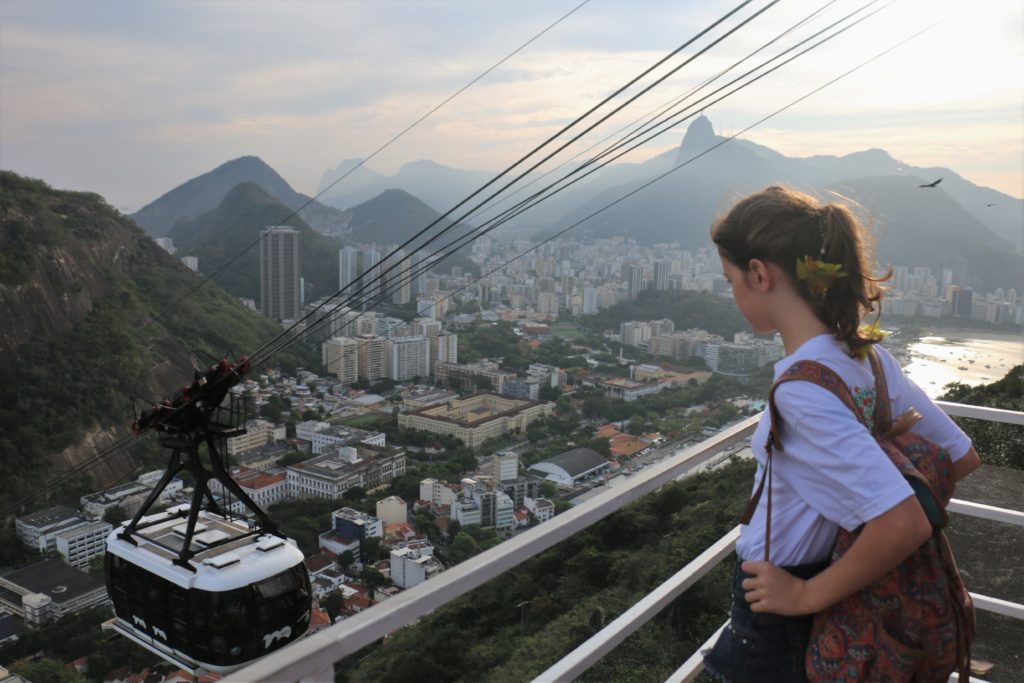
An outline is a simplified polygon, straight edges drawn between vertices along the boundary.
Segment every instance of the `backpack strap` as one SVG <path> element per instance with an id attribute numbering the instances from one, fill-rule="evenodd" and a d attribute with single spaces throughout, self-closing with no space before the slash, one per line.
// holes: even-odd
<path id="1" fill-rule="evenodd" d="M 876 394 L 873 421 L 875 433 L 880 434 L 887 434 L 893 429 L 891 407 L 887 384 L 887 379 L 873 343 L 868 349 L 867 356 L 869 360 L 874 378 Z"/>
<path id="2" fill-rule="evenodd" d="M 766 530 L 764 560 L 769 561 L 770 553 L 772 498 L 772 467 L 773 451 L 775 447 L 781 447 L 780 429 L 781 417 L 775 404 L 774 395 L 779 385 L 791 381 L 807 381 L 822 387 L 835 395 L 866 427 L 868 423 L 846 384 L 835 371 L 820 363 L 808 360 L 795 362 L 774 382 L 769 393 L 768 404 L 770 420 L 770 430 L 765 446 L 767 456 L 760 481 L 740 520 L 740 524 L 748 524 L 752 518 L 764 489 L 766 477 L 768 482 L 768 488 L 766 514 Z"/>

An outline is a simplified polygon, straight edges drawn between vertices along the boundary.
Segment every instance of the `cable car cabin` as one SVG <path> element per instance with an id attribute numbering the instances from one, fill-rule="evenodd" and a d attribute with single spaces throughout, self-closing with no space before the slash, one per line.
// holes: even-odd
<path id="1" fill-rule="evenodd" d="M 114 629 L 163 658 L 197 675 L 206 672 L 228 673 L 303 636 L 310 623 L 311 594 L 309 578 L 301 552 L 292 541 L 267 534 L 254 536 L 244 520 L 229 519 L 202 509 L 191 545 L 196 555 L 188 562 L 195 572 L 174 563 L 183 545 L 188 505 L 183 505 L 144 518 L 133 536 L 138 546 L 120 538 L 118 528 L 107 537 L 106 583 L 115 610 Z M 224 541 L 237 536 L 237 542 Z"/>

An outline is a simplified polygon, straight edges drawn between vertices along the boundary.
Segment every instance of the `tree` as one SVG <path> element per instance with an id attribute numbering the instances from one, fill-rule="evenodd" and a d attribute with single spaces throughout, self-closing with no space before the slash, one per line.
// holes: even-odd
<path id="1" fill-rule="evenodd" d="M 557 387 L 546 385 L 539 390 L 539 399 L 545 401 L 557 401 L 563 392 Z"/>
<path id="2" fill-rule="evenodd" d="M 453 564 L 461 562 L 479 553 L 480 549 L 478 544 L 474 538 L 465 530 L 461 530 L 455 536 L 450 546 L 449 556 Z"/>
<path id="3" fill-rule="evenodd" d="M 370 596 L 372 600 L 375 596 L 376 590 L 392 583 L 379 571 L 371 566 L 365 566 L 360 576 L 361 581 L 370 589 Z"/>
<path id="4" fill-rule="evenodd" d="M 103 520 L 115 527 L 119 526 L 123 522 L 129 518 L 127 511 L 123 508 L 119 506 L 113 506 L 106 509 L 104 513 Z"/>
<path id="5" fill-rule="evenodd" d="M 325 610 L 326 610 L 332 621 L 337 618 L 340 614 L 344 604 L 343 596 L 339 593 L 336 592 L 329 595 L 321 601 L 320 606 Z"/>
<path id="6" fill-rule="evenodd" d="M 551 481 L 546 480 L 539 483 L 539 490 L 542 496 L 543 497 L 550 500 L 556 498 L 558 493 L 558 489 L 555 483 Z"/>
<path id="7" fill-rule="evenodd" d="M 383 546 L 381 537 L 368 537 L 363 540 L 361 549 L 362 559 L 364 563 L 372 563 L 384 559 L 388 559 L 390 555 L 390 551 Z"/>
<path id="8" fill-rule="evenodd" d="M 348 570 L 355 560 L 355 556 L 351 550 L 347 549 L 337 555 L 336 562 L 339 568 L 344 571 Z"/>

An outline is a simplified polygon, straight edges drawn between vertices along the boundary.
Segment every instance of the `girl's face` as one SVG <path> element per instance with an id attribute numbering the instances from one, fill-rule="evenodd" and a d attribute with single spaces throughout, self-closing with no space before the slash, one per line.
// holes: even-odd
<path id="1" fill-rule="evenodd" d="M 754 273 L 750 271 L 745 271 L 720 255 L 724 275 L 731 285 L 734 301 L 742 314 L 756 333 L 761 334 L 772 332 L 775 328 L 768 317 L 763 293 L 750 286 L 749 278 L 754 277 Z"/>

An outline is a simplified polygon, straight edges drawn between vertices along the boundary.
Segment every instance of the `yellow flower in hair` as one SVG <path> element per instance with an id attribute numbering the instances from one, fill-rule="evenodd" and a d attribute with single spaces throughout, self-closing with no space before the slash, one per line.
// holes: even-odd
<path id="1" fill-rule="evenodd" d="M 880 325 L 880 321 L 877 317 L 872 323 L 861 325 L 858 329 L 860 336 L 873 342 L 879 342 L 891 334 L 881 329 Z M 866 357 L 871 345 L 870 343 L 859 347 L 853 351 L 853 357 L 862 360 Z"/>
<path id="2" fill-rule="evenodd" d="M 796 269 L 796 276 L 798 280 L 806 282 L 809 292 L 814 296 L 820 299 L 825 296 L 830 286 L 838 280 L 847 276 L 842 270 L 842 264 L 834 264 L 823 261 L 817 261 L 810 255 L 797 260 Z"/>

